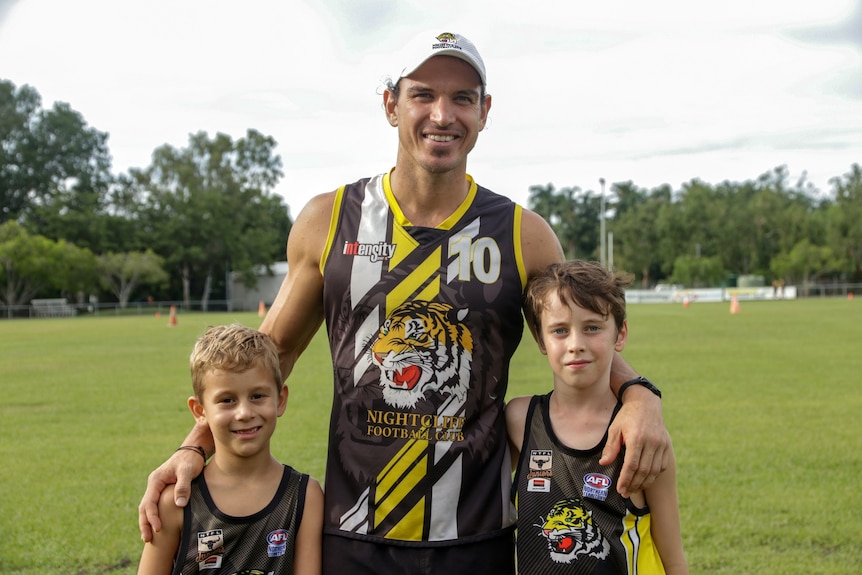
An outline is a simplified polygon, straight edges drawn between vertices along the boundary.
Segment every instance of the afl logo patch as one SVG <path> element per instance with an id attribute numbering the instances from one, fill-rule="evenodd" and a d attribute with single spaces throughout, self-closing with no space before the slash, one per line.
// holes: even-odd
<path id="1" fill-rule="evenodd" d="M 283 529 L 279 529 L 269 533 L 267 537 L 268 544 L 267 553 L 269 557 L 278 557 L 283 556 L 286 552 L 288 537 L 288 531 Z"/>
<path id="2" fill-rule="evenodd" d="M 609 489 L 612 483 L 611 479 L 606 475 L 598 473 L 589 473 L 583 477 L 584 484 L 583 491 L 583 496 L 598 500 L 604 501 L 607 497 Z"/>

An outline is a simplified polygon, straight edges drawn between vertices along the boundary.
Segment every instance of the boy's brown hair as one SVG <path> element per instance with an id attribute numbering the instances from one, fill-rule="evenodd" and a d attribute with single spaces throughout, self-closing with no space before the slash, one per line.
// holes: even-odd
<path id="1" fill-rule="evenodd" d="M 273 341 L 265 334 L 257 330 L 237 324 L 230 325 L 211 326 L 197 341 L 190 356 L 190 368 L 195 396 L 200 400 L 204 391 L 203 380 L 205 374 L 214 370 L 221 370 L 236 373 L 241 373 L 259 365 L 271 372 L 277 391 L 281 391 L 283 383 L 277 349 Z"/>
<path id="2" fill-rule="evenodd" d="M 531 279 L 527 287 L 525 307 L 534 334 L 541 334 L 541 317 L 551 294 L 556 294 L 563 303 L 576 305 L 607 317 L 612 316 L 619 331 L 622 327 L 626 317 L 625 287 L 631 283 L 632 275 L 616 273 L 605 268 L 596 261 L 572 260 L 564 262 L 551 264 L 542 272 Z"/>

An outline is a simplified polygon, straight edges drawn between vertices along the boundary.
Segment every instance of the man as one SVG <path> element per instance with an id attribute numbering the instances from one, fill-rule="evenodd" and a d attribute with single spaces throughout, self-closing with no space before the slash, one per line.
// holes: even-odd
<path id="1" fill-rule="evenodd" d="M 486 122 L 491 105 L 483 62 L 473 43 L 456 33 L 420 35 L 382 95 L 386 118 L 400 135 L 396 164 L 389 173 L 359 181 L 313 199 L 298 216 L 287 243 L 290 272 L 260 328 L 276 341 L 285 378 L 325 318 L 333 360 L 335 385 L 325 486 L 324 573 L 513 573 L 513 509 L 509 501 L 511 479 L 503 412 L 509 362 L 523 334 L 522 297 L 527 278 L 564 257 L 557 237 L 542 218 L 477 185 L 466 172 L 467 158 Z M 669 439 L 661 420 L 661 402 L 646 388 L 634 384 L 625 395 L 625 405 L 609 438 L 607 458 L 614 458 L 624 437 L 628 458 L 620 480 L 622 492 L 652 481 L 666 464 Z M 164 484 L 176 481 L 178 505 L 201 464 L 182 449 L 152 474 L 138 514 L 144 539 L 157 524 L 153 504 Z M 637 375 L 619 356 L 613 363 L 613 389 Z M 208 430 L 194 428 L 184 444 L 213 449 Z"/>

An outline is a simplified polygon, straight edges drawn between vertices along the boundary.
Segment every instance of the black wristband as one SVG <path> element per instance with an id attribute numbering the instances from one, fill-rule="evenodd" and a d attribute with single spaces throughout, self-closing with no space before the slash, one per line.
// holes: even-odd
<path id="1" fill-rule="evenodd" d="M 661 391 L 646 378 L 641 376 L 625 382 L 619 387 L 617 398 L 622 401 L 624 392 L 632 385 L 639 385 L 643 386 L 660 398 L 662 397 Z"/>
<path id="2" fill-rule="evenodd" d="M 201 455 L 203 459 L 205 465 L 207 458 L 206 453 L 203 447 L 195 445 L 190 445 L 186 446 L 181 446 L 175 451 L 186 450 L 194 451 Z"/>

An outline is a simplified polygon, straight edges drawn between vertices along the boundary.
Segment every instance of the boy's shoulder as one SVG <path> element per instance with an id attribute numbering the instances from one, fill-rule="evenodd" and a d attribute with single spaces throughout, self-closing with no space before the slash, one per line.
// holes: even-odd
<path id="1" fill-rule="evenodd" d="M 519 396 L 511 399 L 506 403 L 505 410 L 505 417 L 508 436 L 511 443 L 520 451 L 526 424 L 526 421 L 530 405 L 534 396 Z"/>
<path id="2" fill-rule="evenodd" d="M 506 403 L 505 410 L 507 423 L 511 421 L 522 421 L 526 418 L 531 402 L 535 396 L 531 396 L 520 396 L 512 398 Z"/>
<path id="3" fill-rule="evenodd" d="M 165 489 L 161 492 L 158 506 L 159 510 L 159 516 L 162 522 L 163 528 L 181 528 L 183 520 L 183 508 L 176 505 L 175 498 L 175 485 L 172 484 L 165 487 Z"/>

